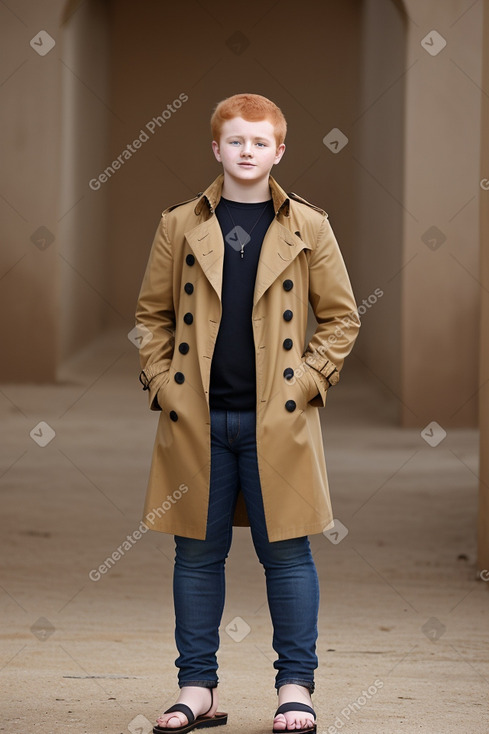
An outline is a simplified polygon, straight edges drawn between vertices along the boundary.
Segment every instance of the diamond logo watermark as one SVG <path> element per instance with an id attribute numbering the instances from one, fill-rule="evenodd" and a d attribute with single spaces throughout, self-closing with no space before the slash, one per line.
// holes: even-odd
<path id="1" fill-rule="evenodd" d="M 226 633 L 236 642 L 240 642 L 251 632 L 251 628 L 243 618 L 237 615 L 225 628 Z"/>
<path id="2" fill-rule="evenodd" d="M 348 529 L 341 521 L 336 518 L 334 518 L 332 522 L 323 530 L 323 534 L 332 544 L 337 545 L 345 538 L 348 533 Z"/>
<path id="3" fill-rule="evenodd" d="M 37 248 L 42 251 L 46 250 L 55 239 L 54 235 L 45 226 L 41 226 L 31 235 L 30 239 Z"/>
<path id="4" fill-rule="evenodd" d="M 240 251 L 244 246 L 250 242 L 251 238 L 248 234 L 240 225 L 236 225 L 229 231 L 225 237 L 225 241 L 232 247 L 237 251 Z"/>
<path id="5" fill-rule="evenodd" d="M 430 617 L 424 624 L 421 629 L 427 638 L 433 642 L 437 642 L 446 631 L 446 627 L 439 619 L 435 617 Z"/>
<path id="6" fill-rule="evenodd" d="M 443 50 L 447 44 L 447 42 L 443 36 L 435 30 L 431 30 L 421 41 L 421 45 L 431 56 L 435 56 Z"/>
<path id="7" fill-rule="evenodd" d="M 435 447 L 439 445 L 447 436 L 447 432 L 436 421 L 432 421 L 421 431 L 420 435 L 431 447 Z"/>
<path id="8" fill-rule="evenodd" d="M 333 153 L 337 154 L 348 144 L 349 140 L 347 136 L 338 128 L 332 128 L 329 132 L 323 139 L 324 145 Z"/>
<path id="9" fill-rule="evenodd" d="M 431 250 L 435 251 L 446 241 L 446 237 L 444 233 L 437 227 L 433 225 L 425 231 L 421 237 L 421 239 Z"/>
<path id="10" fill-rule="evenodd" d="M 135 718 L 132 719 L 127 728 L 130 734 L 151 734 L 153 730 L 153 726 L 149 720 L 142 714 L 138 714 Z"/>
<path id="11" fill-rule="evenodd" d="M 249 39 L 240 31 L 236 31 L 226 40 L 226 44 L 231 51 L 236 55 L 241 55 L 247 49 L 250 43 Z"/>
<path id="12" fill-rule="evenodd" d="M 40 56 L 44 56 L 50 52 L 55 45 L 55 40 L 44 30 L 42 30 L 34 36 L 31 40 L 30 45 Z"/>
<path id="13" fill-rule="evenodd" d="M 55 632 L 55 628 L 52 624 L 47 618 L 43 617 L 39 617 L 33 624 L 30 628 L 31 632 L 36 637 L 41 641 L 45 641 Z"/>
<path id="14" fill-rule="evenodd" d="M 40 421 L 30 432 L 30 436 L 40 447 L 44 447 L 48 445 L 54 438 L 56 434 L 53 428 L 49 424 L 44 421 Z"/>
<path id="15" fill-rule="evenodd" d="M 150 342 L 153 337 L 152 332 L 145 326 L 141 324 L 137 324 L 127 335 L 129 340 L 139 349 L 143 347 Z"/>

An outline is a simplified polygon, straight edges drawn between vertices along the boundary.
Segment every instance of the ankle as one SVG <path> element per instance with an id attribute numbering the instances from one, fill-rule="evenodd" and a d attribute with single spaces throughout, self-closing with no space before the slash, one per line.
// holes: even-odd
<path id="1" fill-rule="evenodd" d="M 277 690 L 278 697 L 280 702 L 287 702 L 295 700 L 301 701 L 304 700 L 311 701 L 312 691 L 306 686 L 293 683 L 287 683 L 280 686 Z"/>
<path id="2" fill-rule="evenodd" d="M 180 687 L 180 696 L 190 695 L 209 698 L 216 694 L 217 690 L 216 688 L 212 689 L 206 686 L 185 685 Z"/>

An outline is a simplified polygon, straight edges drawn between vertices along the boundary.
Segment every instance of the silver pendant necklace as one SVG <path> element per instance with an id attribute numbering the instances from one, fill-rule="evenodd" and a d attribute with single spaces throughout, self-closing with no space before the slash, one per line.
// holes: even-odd
<path id="1" fill-rule="evenodd" d="M 245 244 L 248 244 L 251 240 L 251 234 L 261 219 L 264 213 L 268 206 L 269 199 L 265 204 L 258 218 L 249 233 L 242 230 L 247 235 L 248 239 L 245 243 L 241 241 L 239 230 L 235 223 L 232 215 L 230 209 L 225 201 L 223 200 L 225 206 L 230 218 L 233 225 L 234 232 L 237 240 L 240 246 L 240 255 L 242 259 L 244 256 L 244 250 Z"/>

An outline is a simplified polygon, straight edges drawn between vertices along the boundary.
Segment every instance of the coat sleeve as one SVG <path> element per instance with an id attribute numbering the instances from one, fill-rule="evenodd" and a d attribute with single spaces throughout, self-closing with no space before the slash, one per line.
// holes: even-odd
<path id="1" fill-rule="evenodd" d="M 173 261 L 171 244 L 167 234 L 165 214 L 163 213 L 154 238 L 139 295 L 136 310 L 136 326 L 140 334 L 140 346 L 139 350 L 141 370 L 139 378 L 149 396 L 149 405 L 151 410 L 160 410 L 157 400 L 158 389 L 167 382 L 174 346 L 175 316 L 173 294 Z"/>
<path id="2" fill-rule="evenodd" d="M 326 214 L 319 229 L 315 248 L 310 252 L 309 267 L 309 298 L 317 323 L 317 327 L 304 353 L 304 369 L 310 373 L 309 377 L 313 379 L 311 404 L 317 407 L 325 406 L 327 389 L 339 381 L 339 376 L 344 360 L 351 350 L 358 334 L 360 323 L 355 300 L 344 261 L 329 221 Z M 317 390 L 314 394 L 314 384 Z"/>

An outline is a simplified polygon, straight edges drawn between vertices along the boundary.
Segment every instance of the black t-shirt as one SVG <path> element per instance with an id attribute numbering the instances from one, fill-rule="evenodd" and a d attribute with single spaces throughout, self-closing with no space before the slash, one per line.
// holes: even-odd
<path id="1" fill-rule="evenodd" d="M 234 202 L 221 197 L 216 212 L 223 236 L 225 249 L 223 268 L 222 299 L 222 315 L 211 367 L 209 400 L 211 408 L 233 410 L 254 410 L 256 406 L 256 385 L 255 352 L 252 324 L 253 295 L 260 252 L 264 237 L 274 217 L 273 201 L 254 203 Z"/>

